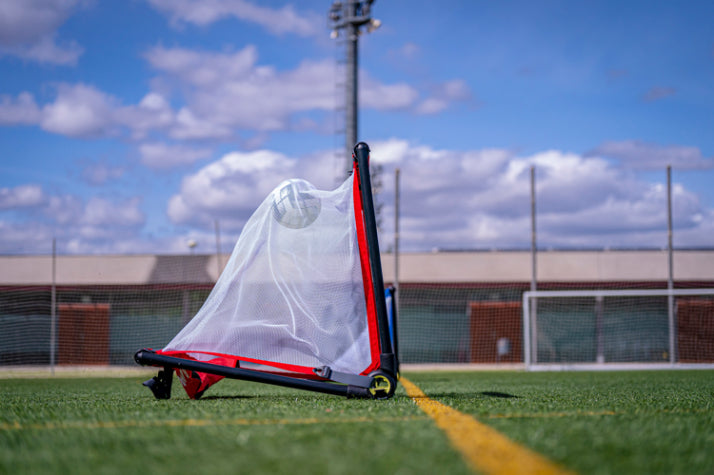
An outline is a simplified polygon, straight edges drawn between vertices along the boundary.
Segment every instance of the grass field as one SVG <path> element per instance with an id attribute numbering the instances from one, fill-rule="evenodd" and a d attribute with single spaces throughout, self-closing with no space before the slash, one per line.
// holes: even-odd
<path id="1" fill-rule="evenodd" d="M 446 436 L 400 387 L 393 399 L 386 401 L 349 400 L 338 397 L 230 380 L 217 384 L 199 401 L 188 400 L 176 380 L 171 401 L 157 401 L 140 383 L 143 378 L 134 376 L 117 378 L 92 378 L 0 379 L 0 473 L 22 474 L 27 473 L 355 473 L 472 473 L 459 452 L 451 446 Z M 682 371 L 539 373 L 509 372 L 408 372 L 404 375 L 430 398 L 454 408 L 501 432 L 512 440 L 579 474 L 665 473 L 708 474 L 714 472 L 714 371 Z"/>

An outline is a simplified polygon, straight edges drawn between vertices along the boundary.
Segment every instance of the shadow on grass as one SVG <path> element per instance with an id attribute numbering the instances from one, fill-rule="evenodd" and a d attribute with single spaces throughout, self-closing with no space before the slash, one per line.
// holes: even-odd
<path id="1" fill-rule="evenodd" d="M 503 398 L 518 398 L 518 396 L 516 395 L 494 391 L 486 391 L 479 393 L 481 394 L 488 397 Z"/>
<path id="2" fill-rule="evenodd" d="M 250 399 L 254 399 L 261 396 L 249 395 L 213 395 L 211 396 L 204 396 L 199 399 L 202 400 L 233 400 Z"/>

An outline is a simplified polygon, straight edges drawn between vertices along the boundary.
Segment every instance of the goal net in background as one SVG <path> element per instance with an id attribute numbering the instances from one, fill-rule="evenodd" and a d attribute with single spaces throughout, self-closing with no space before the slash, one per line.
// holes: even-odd
<path id="1" fill-rule="evenodd" d="M 613 367 L 636 367 L 641 364 L 650 367 L 695 364 L 710 364 L 714 368 L 714 289 L 659 289 L 655 290 L 604 290 L 530 291 L 523 294 L 522 309 L 525 365 L 530 369 L 591 369 Z"/>
<path id="2" fill-rule="evenodd" d="M 198 311 L 212 289 L 214 276 L 208 276 L 204 269 L 212 270 L 215 266 L 203 256 L 157 256 L 147 285 L 126 284 L 100 285 L 89 283 L 57 285 L 54 293 L 49 285 L 0 285 L 0 366 L 91 365 L 134 365 L 133 355 L 140 347 L 163 348 Z M 498 286 L 464 284 L 403 284 L 398 295 L 398 335 L 400 361 L 406 363 L 523 363 L 522 340 L 521 295 L 527 286 L 507 284 Z M 132 257 L 113 256 L 101 262 L 115 269 L 125 266 Z M 74 257 L 59 258 L 58 269 L 70 268 Z"/>
<path id="3" fill-rule="evenodd" d="M 530 284 L 524 282 L 454 283 L 425 283 L 401 282 L 398 295 L 398 339 L 401 364 L 527 364 L 530 369 L 578 367 L 612 368 L 628 364 L 674 366 L 714 364 L 714 289 L 675 289 L 672 294 L 674 331 L 671 331 L 667 288 L 655 290 L 574 290 L 576 283 L 547 284 L 549 289 L 526 294 Z M 58 280 L 54 301 L 48 279 L 34 283 L 16 274 L 17 283 L 0 285 L 0 366 L 35 365 L 133 365 L 133 355 L 138 347 L 163 348 L 199 309 L 213 287 L 218 266 L 214 256 L 190 255 L 186 256 L 104 256 L 96 257 L 64 256 L 57 259 Z M 51 276 L 51 256 L 25 258 L 18 269 L 35 266 Z M 72 276 L 80 269 L 89 276 L 79 279 Z"/>
<path id="4" fill-rule="evenodd" d="M 408 364 L 437 363 L 519 363 L 523 361 L 522 350 L 521 296 L 527 285 L 507 284 L 407 284 L 400 284 L 398 295 L 398 311 L 399 354 L 400 362 Z"/>
<path id="5" fill-rule="evenodd" d="M 101 257 L 65 256 L 58 258 L 58 286 L 26 283 L 19 276 L 17 285 L 0 285 L 0 366 L 109 365 L 134 366 L 133 355 L 142 346 L 161 348 L 194 316 L 210 292 L 215 278 L 206 271 L 216 268 L 212 256 L 109 256 Z M 22 266 L 41 268 L 39 274 L 50 276 L 51 256 L 19 257 Z M 130 281 L 141 277 L 150 282 L 139 284 Z M 75 277 L 80 269 L 85 276 Z"/>

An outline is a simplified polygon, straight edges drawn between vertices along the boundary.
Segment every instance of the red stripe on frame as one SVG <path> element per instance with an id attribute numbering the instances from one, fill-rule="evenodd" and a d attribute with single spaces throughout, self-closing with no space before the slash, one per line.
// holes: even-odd
<path id="1" fill-rule="evenodd" d="M 362 271 L 363 283 L 366 303 L 370 348 L 372 359 L 370 366 L 360 374 L 366 375 L 379 368 L 380 362 L 380 348 L 378 334 L 377 317 L 374 292 L 373 288 L 371 267 L 365 228 L 363 206 L 361 194 L 361 185 L 357 161 L 355 159 L 353 169 L 353 194 L 355 217 L 359 251 Z"/>
<path id="2" fill-rule="evenodd" d="M 189 356 L 194 353 L 226 358 L 252 363 L 273 367 L 293 372 L 311 376 L 314 374 L 311 367 L 261 360 L 234 355 L 212 352 L 188 350 L 171 350 L 167 351 L 161 350 L 157 350 L 155 353 L 187 359 L 194 359 Z"/>

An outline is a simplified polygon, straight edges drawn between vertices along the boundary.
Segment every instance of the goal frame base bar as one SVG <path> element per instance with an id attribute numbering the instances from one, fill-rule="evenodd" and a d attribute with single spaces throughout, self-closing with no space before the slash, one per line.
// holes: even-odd
<path id="1" fill-rule="evenodd" d="M 396 382 L 386 374 L 380 371 L 370 375 L 373 384 L 368 388 L 346 384 L 342 384 L 329 381 L 312 380 L 242 368 L 235 368 L 159 354 L 149 349 L 138 350 L 134 357 L 135 361 L 142 366 L 148 366 L 163 367 L 167 375 L 174 371 L 182 369 L 217 375 L 228 378 L 268 384 L 352 398 L 385 399 L 393 396 Z M 163 388 L 168 395 L 165 399 L 170 398 L 170 377 L 168 381 L 168 388 Z"/>

